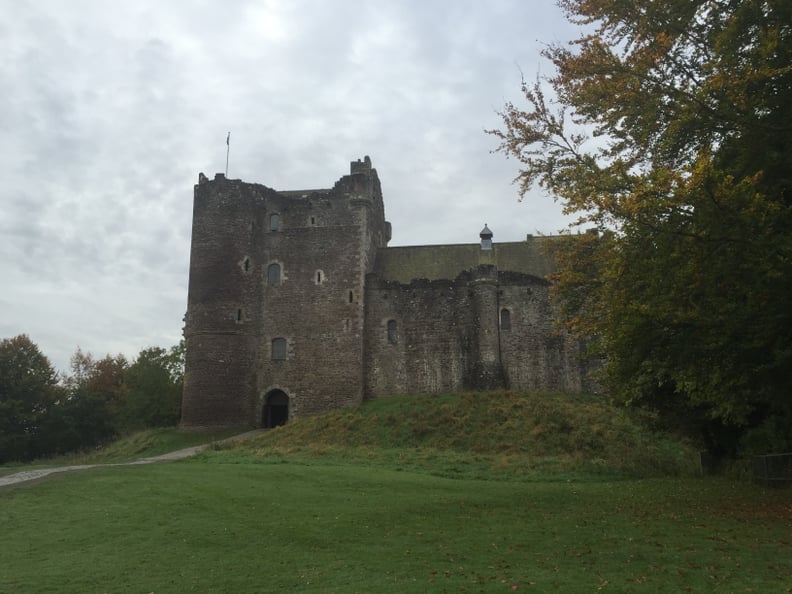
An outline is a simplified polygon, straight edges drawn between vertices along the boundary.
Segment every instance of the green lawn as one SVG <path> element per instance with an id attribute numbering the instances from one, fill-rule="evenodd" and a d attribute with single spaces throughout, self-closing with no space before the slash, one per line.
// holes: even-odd
<path id="1" fill-rule="evenodd" d="M 791 592 L 792 585 L 792 490 L 770 491 L 721 479 L 672 479 L 557 481 L 450 479 L 423 472 L 317 459 L 313 463 L 261 458 L 232 451 L 214 451 L 191 460 L 167 464 L 83 471 L 0 493 L 0 532 L 4 535 L 0 558 L 0 592 L 472 592 L 553 591 L 576 592 Z"/>

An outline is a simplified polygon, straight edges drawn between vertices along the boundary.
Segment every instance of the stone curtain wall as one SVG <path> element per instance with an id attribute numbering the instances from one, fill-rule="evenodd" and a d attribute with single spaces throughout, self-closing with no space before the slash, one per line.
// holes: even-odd
<path id="1" fill-rule="evenodd" d="M 368 328 L 365 344 L 366 354 L 366 398 L 375 398 L 402 394 L 451 392 L 468 389 L 487 389 L 502 387 L 517 389 L 580 391 L 583 385 L 579 342 L 555 327 L 548 297 L 549 284 L 544 279 L 517 273 L 499 274 L 491 285 L 482 282 L 480 269 L 460 274 L 454 281 L 421 279 L 407 283 L 384 281 L 373 275 L 368 278 L 366 323 Z M 396 342 L 389 340 L 387 324 L 389 320 L 395 321 L 397 329 Z M 509 328 L 501 328 L 501 311 L 509 310 Z"/>
<path id="2" fill-rule="evenodd" d="M 473 322 L 467 283 L 444 280 L 420 280 L 407 284 L 381 281 L 370 275 L 366 295 L 366 335 L 365 346 L 366 398 L 405 394 L 452 392 L 462 390 L 470 369 L 472 349 L 470 331 Z M 388 321 L 395 321 L 395 334 L 389 336 Z"/>
<path id="3" fill-rule="evenodd" d="M 553 311 L 549 299 L 549 284 L 546 280 L 527 275 L 506 272 L 499 274 L 499 308 L 501 312 L 505 309 L 509 311 L 509 329 L 499 328 L 502 362 L 508 385 L 513 388 L 532 390 L 549 390 L 569 392 L 582 392 L 584 381 L 580 359 L 581 343 L 555 325 Z"/>

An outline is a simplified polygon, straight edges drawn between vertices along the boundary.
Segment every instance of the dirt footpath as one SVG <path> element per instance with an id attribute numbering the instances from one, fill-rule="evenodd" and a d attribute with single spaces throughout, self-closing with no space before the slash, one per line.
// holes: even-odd
<path id="1" fill-rule="evenodd" d="M 173 461 L 190 457 L 212 445 L 212 443 L 190 447 L 160 455 L 127 462 L 79 465 L 45 468 L 40 468 L 21 471 L 10 475 L 0 476 L 0 489 L 42 479 L 57 473 L 70 472 L 95 468 L 138 465 Z M 225 443 L 235 441 L 241 441 L 259 434 L 265 429 L 259 429 L 230 437 L 215 443 Z"/>

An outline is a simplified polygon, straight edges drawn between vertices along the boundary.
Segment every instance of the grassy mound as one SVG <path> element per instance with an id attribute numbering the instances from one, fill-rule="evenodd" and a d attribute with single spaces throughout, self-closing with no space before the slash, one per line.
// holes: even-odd
<path id="1" fill-rule="evenodd" d="M 166 427 L 143 430 L 126 435 L 92 452 L 83 452 L 79 457 L 82 463 L 112 463 L 125 462 L 159 455 L 185 448 L 214 442 L 243 432 L 245 429 L 238 428 L 209 432 L 192 432 L 182 431 L 175 427 Z"/>
<path id="2" fill-rule="evenodd" d="M 696 452 L 692 446 L 670 437 L 653 432 L 643 423 L 597 397 L 565 394 L 499 391 L 495 392 L 387 398 L 368 402 L 362 406 L 293 421 L 242 445 L 230 446 L 238 455 L 286 461 L 323 459 L 344 462 L 366 461 L 401 469 L 414 469 L 449 476 L 537 478 L 541 476 L 633 476 L 638 477 L 691 475 L 696 471 Z"/>

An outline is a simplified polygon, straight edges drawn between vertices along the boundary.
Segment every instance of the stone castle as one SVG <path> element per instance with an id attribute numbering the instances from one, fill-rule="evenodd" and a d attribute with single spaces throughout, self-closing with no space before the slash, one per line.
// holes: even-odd
<path id="1" fill-rule="evenodd" d="M 552 261 L 542 250 L 548 238 L 528 236 L 525 242 L 495 243 L 486 224 L 476 244 L 387 247 L 392 228 L 385 218 L 380 182 L 368 156 L 351 163 L 351 171 L 327 190 L 277 191 L 262 185 L 227 179 L 220 173 L 211 181 L 201 174 L 195 187 L 188 301 L 184 332 L 187 347 L 181 426 L 192 428 L 247 425 L 269 427 L 284 424 L 286 420 L 393 395 L 503 388 L 584 392 L 587 388 L 579 341 L 557 331 L 548 293 Z"/>

